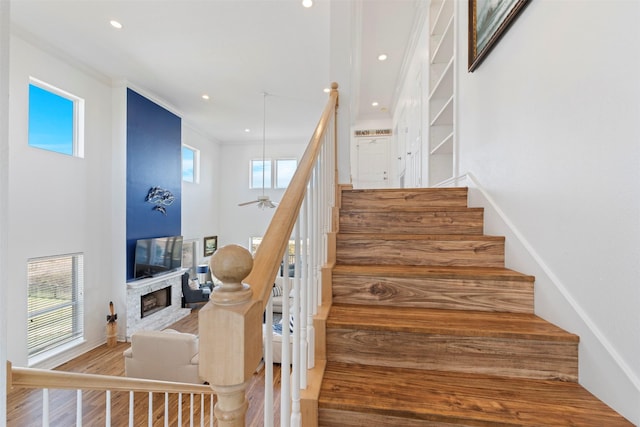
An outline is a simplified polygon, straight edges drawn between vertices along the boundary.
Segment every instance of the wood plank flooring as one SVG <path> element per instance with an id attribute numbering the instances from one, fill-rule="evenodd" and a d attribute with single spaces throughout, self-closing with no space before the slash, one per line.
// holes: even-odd
<path id="1" fill-rule="evenodd" d="M 129 347 L 130 343 L 118 343 L 116 347 L 109 348 L 104 344 L 60 366 L 55 370 L 106 375 L 124 376 L 124 361 L 122 353 Z M 14 389 L 7 394 L 7 427 L 26 427 L 42 425 L 42 394 L 41 390 L 21 389 Z M 50 425 L 64 427 L 75 425 L 76 401 L 76 391 L 62 390 L 50 390 Z M 251 380 L 247 389 L 249 405 L 246 421 L 247 426 L 263 426 L 265 369 L 261 369 Z M 105 392 L 84 392 L 82 400 L 83 404 L 83 426 L 105 426 Z M 112 392 L 111 426 L 128 426 L 129 393 Z M 135 393 L 134 426 L 147 426 L 148 402 L 148 393 Z M 182 332 L 198 333 L 198 310 L 194 309 L 190 315 L 169 327 Z M 279 407 L 280 403 L 280 365 L 274 364 L 274 410 L 275 418 L 274 425 L 280 425 Z M 153 426 L 164 426 L 164 395 L 153 395 Z M 193 403 L 193 408 L 196 424 L 200 423 L 200 414 L 202 409 L 207 418 L 210 413 L 210 404 L 208 400 L 202 405 L 198 396 Z M 189 413 L 192 407 L 189 396 L 182 395 L 182 425 L 188 425 Z M 176 410 L 172 410 L 169 415 L 169 426 L 178 426 L 178 415 Z M 169 396 L 169 408 L 177 408 L 178 395 L 173 394 Z"/>

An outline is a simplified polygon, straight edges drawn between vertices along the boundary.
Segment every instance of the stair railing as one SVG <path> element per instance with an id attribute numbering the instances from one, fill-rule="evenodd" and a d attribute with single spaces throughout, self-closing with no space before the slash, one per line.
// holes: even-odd
<path id="1" fill-rule="evenodd" d="M 328 102 L 296 171 L 275 212 L 254 257 L 244 248 L 234 245 L 221 247 L 210 260 L 211 272 L 223 283 L 212 291 L 210 302 L 199 311 L 200 354 L 200 376 L 209 382 L 217 395 L 217 403 L 214 411 L 219 426 L 232 427 L 244 426 L 248 402 L 245 395 L 247 383 L 263 360 L 265 370 L 265 426 L 272 426 L 274 417 L 272 320 L 272 292 L 276 276 L 282 267 L 283 283 L 280 412 L 280 425 L 297 427 L 303 424 L 300 394 L 307 385 L 307 372 L 315 363 L 315 335 L 313 319 L 323 299 L 323 270 L 327 261 L 327 234 L 331 230 L 334 208 L 337 171 L 336 152 L 336 115 L 338 104 L 338 85 L 333 83 Z M 289 277 L 289 258 L 294 255 L 293 277 Z M 294 254 L 290 253 L 290 241 L 294 242 Z M 292 318 L 293 330 L 288 327 Z"/>
<path id="2" fill-rule="evenodd" d="M 134 393 L 139 392 L 148 393 L 147 414 L 147 424 L 151 427 L 158 416 L 154 407 L 154 395 L 160 394 L 165 398 L 160 404 L 163 408 L 164 425 L 168 427 L 170 418 L 176 418 L 179 426 L 183 424 L 183 396 L 189 396 L 189 412 L 184 422 L 189 425 L 214 426 L 213 408 L 214 404 L 214 394 L 209 386 L 202 385 L 122 377 L 14 367 L 7 362 L 7 391 L 14 390 L 19 388 L 42 389 L 42 404 L 41 425 L 45 427 L 51 425 L 60 425 L 51 414 L 52 409 L 65 413 L 65 420 L 74 417 L 67 412 L 73 410 L 73 403 L 65 403 L 64 408 L 50 408 L 50 393 L 59 390 L 76 390 L 75 419 L 72 424 L 81 427 L 83 423 L 83 391 L 99 391 L 105 394 L 104 418 L 106 426 L 115 425 L 126 425 L 124 421 L 127 418 L 129 427 L 139 427 L 144 415 L 135 415 Z M 128 412 L 126 417 L 121 411 L 126 410 L 121 403 L 112 402 L 112 392 L 125 392 L 129 393 L 128 404 Z M 112 411 L 114 407 L 118 412 L 112 421 Z M 30 414 L 30 423 L 38 416 Z M 173 399 L 169 399 L 170 395 L 174 395 Z M 90 424 L 95 425 L 95 419 Z"/>

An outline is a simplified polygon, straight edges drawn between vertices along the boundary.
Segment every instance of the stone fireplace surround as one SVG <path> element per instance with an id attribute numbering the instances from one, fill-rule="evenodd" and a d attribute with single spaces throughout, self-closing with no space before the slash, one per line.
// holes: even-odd
<path id="1" fill-rule="evenodd" d="M 126 340 L 129 341 L 132 334 L 137 331 L 142 330 L 160 330 L 189 315 L 190 309 L 181 307 L 181 297 L 182 293 L 181 284 L 181 277 L 184 272 L 183 269 L 175 272 L 169 273 L 156 277 L 127 282 L 126 303 L 127 308 L 126 331 Z M 143 318 L 141 315 L 141 296 L 167 287 L 171 285 L 171 304 L 164 308 Z"/>

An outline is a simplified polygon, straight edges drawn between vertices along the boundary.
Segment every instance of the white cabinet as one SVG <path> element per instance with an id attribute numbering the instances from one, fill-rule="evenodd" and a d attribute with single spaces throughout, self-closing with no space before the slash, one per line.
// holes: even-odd
<path id="1" fill-rule="evenodd" d="M 455 172 L 454 167 L 455 157 L 455 104 L 456 100 L 455 91 L 455 47 L 456 43 L 455 18 L 455 0 L 432 0 L 429 12 L 429 48 L 429 87 L 428 98 L 429 120 L 428 127 L 429 153 L 428 158 L 429 186 L 435 186 L 444 181 L 453 178 Z"/>

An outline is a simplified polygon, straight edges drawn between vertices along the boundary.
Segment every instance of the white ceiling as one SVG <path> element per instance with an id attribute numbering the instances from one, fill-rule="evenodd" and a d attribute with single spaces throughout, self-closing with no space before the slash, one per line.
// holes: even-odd
<path id="1" fill-rule="evenodd" d="M 66 58 L 70 58 L 114 81 L 124 80 L 166 102 L 189 123 L 208 135 L 224 143 L 262 140 L 262 92 L 273 94 L 267 98 L 267 141 L 279 140 L 308 142 L 328 96 L 322 90 L 330 85 L 329 62 L 330 0 L 315 0 L 312 8 L 303 8 L 300 0 L 45 0 L 11 0 L 12 29 L 15 33 Z M 416 12 L 416 0 L 356 0 L 353 4 L 355 26 L 360 21 L 361 35 L 352 57 L 357 58 L 352 85 L 357 110 L 352 115 L 352 120 L 390 118 L 395 90 Z M 123 24 L 122 30 L 114 29 L 109 23 L 113 18 Z M 378 53 L 386 53 L 389 58 L 384 63 L 377 60 Z M 205 93 L 211 97 L 207 102 L 201 98 Z M 373 101 L 379 101 L 379 107 L 370 106 Z"/>

